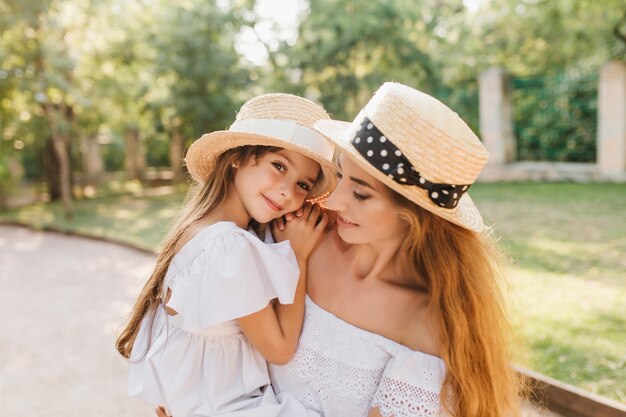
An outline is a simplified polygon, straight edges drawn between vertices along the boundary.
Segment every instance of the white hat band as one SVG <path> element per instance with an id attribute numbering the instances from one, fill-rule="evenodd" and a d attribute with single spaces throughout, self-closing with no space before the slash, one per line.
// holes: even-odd
<path id="1" fill-rule="evenodd" d="M 315 153 L 328 160 L 332 160 L 334 150 L 332 145 L 328 142 L 324 136 L 311 129 L 302 126 L 292 121 L 287 120 L 265 119 L 244 119 L 246 120 L 236 121 L 229 129 L 230 132 L 235 132 L 257 134 L 277 138 L 291 144 L 305 148 Z"/>

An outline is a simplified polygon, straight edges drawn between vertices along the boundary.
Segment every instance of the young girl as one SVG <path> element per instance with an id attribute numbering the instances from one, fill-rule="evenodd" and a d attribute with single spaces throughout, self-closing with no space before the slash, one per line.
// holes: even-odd
<path id="1" fill-rule="evenodd" d="M 175 417 L 200 416 L 293 416 L 306 414 L 304 407 L 288 395 L 275 396 L 269 382 L 266 360 L 275 363 L 286 363 L 294 353 L 303 321 L 306 283 L 306 259 L 328 221 L 318 207 L 307 203 L 291 234 L 276 232 L 277 241 L 299 236 L 290 242 L 266 244 L 248 230 L 252 221 L 261 225 L 300 208 L 305 201 L 326 194 L 333 187 L 334 166 L 331 162 L 333 146 L 311 128 L 314 121 L 330 118 L 322 108 L 306 99 L 284 94 L 270 94 L 257 97 L 244 104 L 230 129 L 205 135 L 191 145 L 185 163 L 200 189 L 189 201 L 166 240 L 153 272 L 138 298 L 128 324 L 117 340 L 117 350 L 130 361 L 129 394 L 163 407 L 165 412 Z"/>

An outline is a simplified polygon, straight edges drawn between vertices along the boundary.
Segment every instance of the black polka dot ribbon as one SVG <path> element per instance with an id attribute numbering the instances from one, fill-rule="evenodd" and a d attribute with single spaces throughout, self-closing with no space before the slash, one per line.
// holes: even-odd
<path id="1" fill-rule="evenodd" d="M 352 140 L 352 144 L 362 156 L 366 158 L 375 168 L 399 184 L 417 186 L 428 191 L 429 198 L 438 206 L 448 209 L 452 209 L 456 207 L 462 195 L 466 192 L 470 185 L 454 185 L 430 182 L 418 173 L 408 160 L 396 146 L 390 141 L 385 136 L 368 118 L 364 118 L 358 131 Z"/>

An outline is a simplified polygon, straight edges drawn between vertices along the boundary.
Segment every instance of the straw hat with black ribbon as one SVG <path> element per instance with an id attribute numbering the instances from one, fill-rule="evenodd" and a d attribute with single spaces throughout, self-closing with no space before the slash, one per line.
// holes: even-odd
<path id="1" fill-rule="evenodd" d="M 336 175 L 336 167 L 332 161 L 334 146 L 326 137 L 314 130 L 313 125 L 315 121 L 331 119 L 322 107 L 307 99 L 289 94 L 272 93 L 255 97 L 246 102 L 239 111 L 234 122 L 228 130 L 205 134 L 191 145 L 186 155 L 185 162 L 191 176 L 200 183 L 204 183 L 214 170 L 217 157 L 229 149 L 247 145 L 260 145 L 278 147 L 296 151 L 314 160 L 320 164 L 323 176 L 310 192 L 311 199 L 328 194 L 335 185 Z"/>
<path id="2" fill-rule="evenodd" d="M 352 123 L 328 120 L 322 120 L 315 123 L 315 129 L 331 139 L 363 169 L 387 186 L 421 207 L 455 224 L 474 231 L 480 231 L 485 227 L 482 218 L 466 190 L 473 184 L 488 158 L 488 153 L 479 139 L 457 114 L 438 100 L 424 93 L 402 84 L 389 82 L 382 85 Z"/>

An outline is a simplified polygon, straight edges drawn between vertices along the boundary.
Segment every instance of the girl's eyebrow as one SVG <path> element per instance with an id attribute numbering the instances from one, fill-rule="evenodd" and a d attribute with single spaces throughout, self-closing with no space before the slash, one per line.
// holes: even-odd
<path id="1" fill-rule="evenodd" d="M 295 165 L 292 160 L 285 155 L 280 153 L 277 153 L 277 155 L 279 155 L 283 158 L 293 167 L 295 167 Z M 303 178 L 307 181 L 309 181 L 312 185 L 316 183 L 316 180 L 311 178 L 312 177 L 307 177 Z"/>

